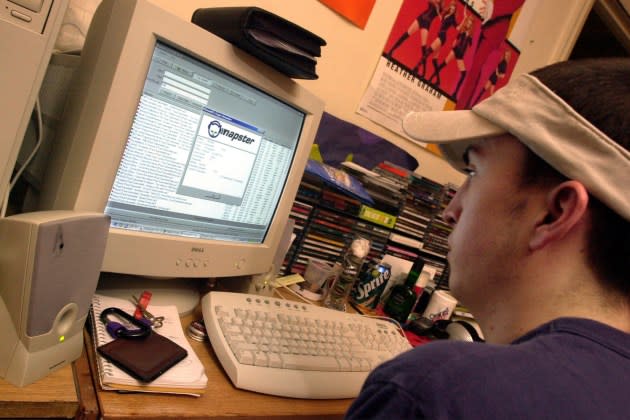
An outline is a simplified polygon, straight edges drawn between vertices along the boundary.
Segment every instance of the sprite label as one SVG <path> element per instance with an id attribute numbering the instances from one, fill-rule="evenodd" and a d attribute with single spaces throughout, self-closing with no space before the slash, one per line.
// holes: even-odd
<path id="1" fill-rule="evenodd" d="M 375 309 L 384 290 L 387 283 L 391 276 L 391 266 L 386 263 L 381 263 L 377 264 L 370 264 L 366 265 L 367 269 L 362 272 L 355 283 L 350 295 L 353 302 L 360 305 L 371 309 Z"/>

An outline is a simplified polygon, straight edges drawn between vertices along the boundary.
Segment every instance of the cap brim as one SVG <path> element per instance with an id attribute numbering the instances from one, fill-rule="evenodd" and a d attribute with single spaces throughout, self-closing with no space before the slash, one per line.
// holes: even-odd
<path id="1" fill-rule="evenodd" d="M 415 140 L 426 143 L 436 143 L 449 163 L 461 172 L 465 167 L 464 154 L 470 145 L 484 138 L 493 137 L 506 133 L 507 131 L 469 110 L 455 110 L 453 111 L 441 111 L 411 112 L 404 117 L 402 125 L 405 132 Z"/>
<path id="2" fill-rule="evenodd" d="M 409 137 L 419 142 L 439 144 L 445 158 L 458 170 L 465 169 L 464 155 L 468 147 L 484 139 L 510 133 L 532 152 L 569 179 L 577 180 L 584 185 L 588 192 L 630 222 L 630 197 L 627 187 L 630 183 L 630 151 L 613 139 L 581 115 L 559 96 L 534 76 L 523 73 L 488 98 L 475 105 L 471 110 L 416 112 L 407 115 L 403 120 L 402 127 Z"/>

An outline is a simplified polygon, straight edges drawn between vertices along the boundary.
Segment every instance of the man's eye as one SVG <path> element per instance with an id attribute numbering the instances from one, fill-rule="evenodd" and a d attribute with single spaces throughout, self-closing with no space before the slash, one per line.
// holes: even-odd
<path id="1" fill-rule="evenodd" d="M 475 176 L 476 174 L 476 170 L 472 168 L 465 168 L 464 171 L 469 177 Z"/>

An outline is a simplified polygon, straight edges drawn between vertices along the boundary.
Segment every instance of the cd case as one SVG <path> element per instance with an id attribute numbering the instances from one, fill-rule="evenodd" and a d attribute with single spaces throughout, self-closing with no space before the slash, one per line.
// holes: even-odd
<path id="1" fill-rule="evenodd" d="M 148 337 L 137 339 L 119 338 L 97 348 L 97 352 L 121 369 L 138 380 L 145 382 L 151 382 L 157 378 L 180 361 L 187 357 L 187 350 L 171 340 L 153 331 Z"/>
<path id="2" fill-rule="evenodd" d="M 305 172 L 319 178 L 325 183 L 353 197 L 370 206 L 374 205 L 374 201 L 367 191 L 359 181 L 345 171 L 331 166 L 327 164 L 310 159 L 306 164 Z"/>
<path id="3" fill-rule="evenodd" d="M 195 24 L 211 32 L 263 61 L 282 73 L 292 78 L 303 79 L 317 79 L 316 68 L 316 60 L 321 54 L 321 47 L 327 45 L 325 40 L 302 27 L 275 14 L 260 8 L 252 6 L 242 6 L 238 7 L 214 7 L 197 9 L 190 20 Z"/>

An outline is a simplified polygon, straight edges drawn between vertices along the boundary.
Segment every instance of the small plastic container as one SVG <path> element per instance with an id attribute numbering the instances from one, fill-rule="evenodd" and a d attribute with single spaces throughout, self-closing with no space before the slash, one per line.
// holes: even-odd
<path id="1" fill-rule="evenodd" d="M 194 340 L 201 342 L 207 341 L 209 340 L 203 319 L 192 321 L 187 330 L 188 336 Z"/>

